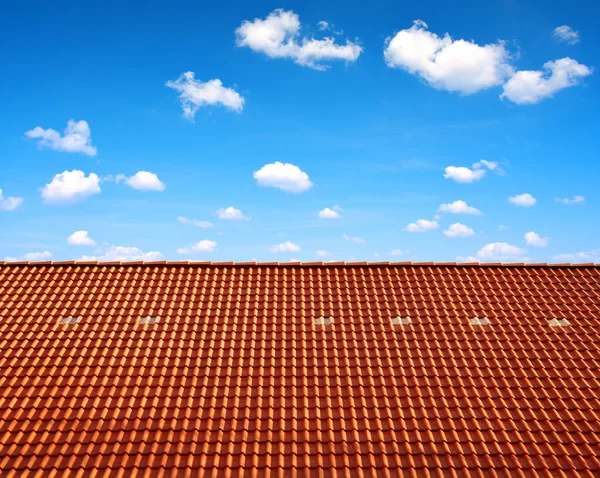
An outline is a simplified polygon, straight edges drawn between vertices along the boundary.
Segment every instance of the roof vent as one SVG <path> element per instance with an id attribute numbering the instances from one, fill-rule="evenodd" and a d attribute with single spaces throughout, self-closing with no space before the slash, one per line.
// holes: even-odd
<path id="1" fill-rule="evenodd" d="M 409 317 L 394 317 L 396 318 L 392 318 L 391 321 L 393 325 L 407 325 L 411 323 L 411 318 Z"/>
<path id="2" fill-rule="evenodd" d="M 75 317 L 69 316 L 67 317 L 63 317 L 59 319 L 59 324 L 75 324 L 81 321 L 81 317 Z"/>
<path id="3" fill-rule="evenodd" d="M 317 325 L 329 325 L 333 323 L 333 318 L 331 317 L 320 317 L 314 319 L 314 324 Z"/>
<path id="4" fill-rule="evenodd" d="M 141 324 L 154 324 L 158 322 L 159 321 L 159 317 L 153 317 L 149 316 L 147 317 L 143 317 L 138 319 L 138 323 Z"/>
<path id="5" fill-rule="evenodd" d="M 567 319 L 566 318 L 560 319 L 555 318 L 550 320 L 549 321 L 549 325 L 553 327 L 564 327 L 570 325 Z"/>
<path id="6" fill-rule="evenodd" d="M 489 319 L 487 318 L 480 318 L 474 317 L 476 318 L 470 318 L 469 321 L 471 325 L 489 325 L 490 323 Z"/>

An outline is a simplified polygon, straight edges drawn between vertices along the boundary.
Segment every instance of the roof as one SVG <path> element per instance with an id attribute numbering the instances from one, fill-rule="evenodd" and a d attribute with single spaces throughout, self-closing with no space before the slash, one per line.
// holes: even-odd
<path id="1" fill-rule="evenodd" d="M 169 470 L 168 476 L 371 476 L 375 477 L 418 476 L 599 476 L 600 433 L 600 267 L 591 265 L 393 265 L 145 264 L 46 264 L 0 265 L 0 476 L 23 476 L 29 469 L 63 476 L 78 469 L 80 477 L 112 471 L 115 476 L 154 476 Z"/>

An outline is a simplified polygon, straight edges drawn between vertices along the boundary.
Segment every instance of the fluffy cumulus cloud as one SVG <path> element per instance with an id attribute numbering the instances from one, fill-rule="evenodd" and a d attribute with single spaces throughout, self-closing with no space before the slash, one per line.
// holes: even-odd
<path id="1" fill-rule="evenodd" d="M 188 254 L 200 252 L 212 252 L 216 248 L 217 244 L 215 241 L 207 240 L 202 240 L 196 243 L 195 243 L 190 246 L 179 248 L 177 249 L 177 253 L 182 254 Z"/>
<path id="2" fill-rule="evenodd" d="M 365 244 L 366 242 L 365 240 L 359 237 L 352 237 L 344 233 L 343 238 L 346 240 L 353 243 L 358 244 Z"/>
<path id="3" fill-rule="evenodd" d="M 17 209 L 23 202 L 23 198 L 10 196 L 8 197 L 4 197 L 2 189 L 0 189 L 0 211 L 13 211 Z"/>
<path id="4" fill-rule="evenodd" d="M 429 31 L 426 23 L 417 19 L 411 28 L 402 30 L 387 42 L 384 52 L 384 56 L 388 66 L 402 69 L 423 79 L 434 88 L 469 95 L 488 88 L 501 85 L 514 71 L 509 63 L 510 55 L 502 42 L 484 45 L 479 45 L 474 42 L 461 39 L 453 40 L 448 33 L 441 37 Z"/>
<path id="5" fill-rule="evenodd" d="M 537 233 L 532 231 L 527 233 L 523 236 L 527 244 L 531 246 L 538 247 L 546 247 L 550 239 L 542 237 Z"/>
<path id="6" fill-rule="evenodd" d="M 580 39 L 579 32 L 567 25 L 563 25 L 555 28 L 552 33 L 553 37 L 560 41 L 571 45 L 579 43 Z"/>
<path id="7" fill-rule="evenodd" d="M 27 137 L 38 140 L 38 146 L 42 148 L 47 148 L 63 152 L 80 153 L 94 157 L 97 153 L 97 148 L 91 144 L 91 134 L 89 126 L 87 122 L 83 120 L 79 121 L 69 120 L 63 135 L 52 129 L 44 129 L 38 126 L 31 130 L 24 133 Z"/>
<path id="8" fill-rule="evenodd" d="M 177 216 L 177 221 L 183 224 L 190 224 L 200 228 L 209 228 L 213 227 L 213 223 L 206 221 L 202 221 L 193 219 L 189 219 L 185 217 L 181 216 L 179 216 L 178 218 Z"/>
<path id="9" fill-rule="evenodd" d="M 221 105 L 233 111 L 242 112 L 245 101 L 243 97 L 232 88 L 224 87 L 220 79 L 214 79 L 204 82 L 195 79 L 194 72 L 184 72 L 177 80 L 166 82 L 166 86 L 180 92 L 179 98 L 183 111 L 183 118 L 193 121 L 196 113 L 201 107 L 216 105 Z"/>
<path id="10" fill-rule="evenodd" d="M 492 171 L 496 171 L 497 173 L 502 174 L 502 170 L 499 166 L 497 162 L 484 160 L 481 160 L 473 164 L 471 168 L 460 166 L 461 167 L 452 166 L 446 167 L 444 177 L 447 179 L 451 179 L 460 183 L 471 183 L 482 179 L 486 174 L 486 168 Z"/>
<path id="11" fill-rule="evenodd" d="M 436 221 L 431 221 L 424 219 L 420 219 L 415 222 L 408 224 L 404 229 L 405 231 L 413 233 L 417 233 L 426 232 L 435 229 L 439 228 L 439 223 Z"/>
<path id="12" fill-rule="evenodd" d="M 324 219 L 337 219 L 341 217 L 339 213 L 343 210 L 340 206 L 336 205 L 331 208 L 325 208 L 318 213 L 319 218 Z"/>
<path id="13" fill-rule="evenodd" d="M 457 200 L 453 202 L 441 204 L 439 208 L 438 207 L 438 212 L 444 213 L 459 214 L 482 215 L 481 211 L 473 207 L 468 205 L 465 201 L 461 200 Z"/>
<path id="14" fill-rule="evenodd" d="M 45 202 L 49 204 L 66 204 L 78 202 L 92 195 L 99 194 L 101 190 L 99 185 L 100 181 L 98 176 L 91 172 L 87 177 L 84 172 L 79 170 L 67 171 L 55 175 L 51 182 L 40 189 L 41 195 Z"/>
<path id="15" fill-rule="evenodd" d="M 525 251 L 520 248 L 504 242 L 494 242 L 486 245 L 477 252 L 477 257 L 481 262 L 502 261 L 515 261 L 518 259 L 523 259 Z"/>
<path id="16" fill-rule="evenodd" d="M 154 251 L 144 252 L 137 247 L 110 245 L 101 248 L 94 252 L 100 255 L 96 256 L 83 256 L 81 260 L 110 261 L 148 261 L 148 262 L 160 260 L 163 256 L 159 251 Z"/>
<path id="17" fill-rule="evenodd" d="M 520 194 L 508 198 L 509 202 L 515 205 L 523 207 L 530 207 L 535 205 L 537 201 L 532 195 L 528 193 Z"/>
<path id="18" fill-rule="evenodd" d="M 76 231 L 70 235 L 67 239 L 68 244 L 72 245 L 83 246 L 92 246 L 96 244 L 96 243 L 93 239 L 89 237 L 88 231 L 82 230 L 80 231 Z"/>
<path id="19" fill-rule="evenodd" d="M 448 227 L 448 229 L 443 231 L 446 236 L 451 237 L 466 237 L 474 235 L 473 229 L 467 226 L 460 223 L 454 223 Z"/>
<path id="20" fill-rule="evenodd" d="M 241 210 L 237 209 L 232 206 L 231 206 L 217 210 L 217 214 L 220 219 L 227 220 L 249 220 L 249 218 L 243 214 Z"/>
<path id="21" fill-rule="evenodd" d="M 297 252 L 301 251 L 301 247 L 296 244 L 289 241 L 284 242 L 286 243 L 282 243 L 271 246 L 268 247 L 267 250 L 274 253 L 279 252 Z"/>
<path id="22" fill-rule="evenodd" d="M 329 67 L 323 63 L 333 60 L 342 60 L 348 62 L 356 62 L 362 51 L 362 47 L 356 43 L 348 40 L 343 44 L 336 43 L 333 37 L 317 39 L 300 35 L 301 25 L 298 15 L 292 11 L 276 9 L 263 19 L 257 18 L 251 21 L 246 20 L 235 30 L 237 46 L 248 47 L 254 51 L 262 53 L 272 58 L 291 59 L 300 65 L 305 66 L 318 70 L 324 70 Z M 327 30 L 330 25 L 326 22 L 319 22 L 318 26 L 320 30 Z"/>
<path id="23" fill-rule="evenodd" d="M 555 198 L 555 201 L 564 204 L 569 205 L 580 204 L 584 202 L 585 200 L 586 199 L 582 196 L 577 195 L 572 198 Z"/>
<path id="24" fill-rule="evenodd" d="M 123 182 L 136 190 L 147 191 L 164 191 L 166 187 L 164 183 L 160 181 L 157 175 L 153 173 L 145 171 L 140 171 L 129 177 L 122 174 L 116 175 L 116 183 Z"/>
<path id="25" fill-rule="evenodd" d="M 505 98 L 517 104 L 533 104 L 538 103 L 544 99 L 553 97 L 556 93 L 566 88 L 580 84 L 581 80 L 592 73 L 592 69 L 568 57 L 553 61 L 548 62 L 543 65 L 543 70 L 527 70 L 519 71 L 515 74 L 504 84 L 501 98 Z"/>
<path id="26" fill-rule="evenodd" d="M 253 174 L 254 179 L 256 179 L 259 186 L 278 188 L 291 193 L 301 193 L 311 188 L 313 184 L 310 180 L 308 175 L 295 165 L 288 163 L 275 162 L 264 166 Z"/>
<path id="27" fill-rule="evenodd" d="M 600 248 L 595 250 L 587 251 L 583 252 L 571 253 L 560 254 L 553 257 L 553 260 L 560 262 L 569 262 L 573 263 L 584 262 L 591 262 L 600 263 Z"/>

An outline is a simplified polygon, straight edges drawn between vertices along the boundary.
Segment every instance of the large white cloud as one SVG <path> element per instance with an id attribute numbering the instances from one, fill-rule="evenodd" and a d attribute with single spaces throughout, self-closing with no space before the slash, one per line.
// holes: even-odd
<path id="1" fill-rule="evenodd" d="M 270 246 L 266 249 L 271 252 L 297 252 L 301 251 L 301 247 L 294 243 L 290 241 L 286 241 L 286 242 L 271 246 Z"/>
<path id="2" fill-rule="evenodd" d="M 195 79 L 194 72 L 189 71 L 184 73 L 176 80 L 166 82 L 166 86 L 172 88 L 180 93 L 179 98 L 183 111 L 183 117 L 193 121 L 195 115 L 199 108 L 212 105 L 222 105 L 231 110 L 242 112 L 245 101 L 244 98 L 232 88 L 224 87 L 220 79 L 214 79 L 204 82 Z"/>
<path id="3" fill-rule="evenodd" d="M 278 188 L 290 193 L 300 193 L 309 189 L 313 184 L 310 180 L 308 175 L 295 165 L 288 163 L 274 162 L 276 163 L 267 164 L 253 174 L 259 186 Z"/>
<path id="4" fill-rule="evenodd" d="M 456 214 L 461 214 L 482 215 L 481 211 L 473 207 L 468 205 L 465 201 L 461 200 L 457 200 L 453 202 L 441 204 L 439 208 L 438 207 L 438 212 Z"/>
<path id="5" fill-rule="evenodd" d="M 552 33 L 554 37 L 560 41 L 571 45 L 579 43 L 580 39 L 579 32 L 575 30 L 571 27 L 567 25 L 563 25 L 555 28 Z"/>
<path id="6" fill-rule="evenodd" d="M 527 70 L 519 71 L 512 76 L 503 86 L 503 92 L 500 97 L 509 99 L 511 101 L 518 104 L 535 104 L 547 98 L 551 98 L 556 93 L 563 89 L 579 84 L 581 79 L 591 74 L 592 69 L 568 57 L 553 61 L 548 62 L 543 65 L 543 71 L 539 70 Z"/>
<path id="7" fill-rule="evenodd" d="M 217 210 L 218 218 L 225 220 L 249 220 L 249 218 L 243 214 L 241 210 L 237 209 L 232 206 L 231 206 Z"/>
<path id="8" fill-rule="evenodd" d="M 439 227 L 438 221 L 431 221 L 424 219 L 420 219 L 415 222 L 408 224 L 404 229 L 405 231 L 413 233 L 417 233 L 426 232 L 435 229 Z"/>
<path id="9" fill-rule="evenodd" d="M 508 198 L 509 202 L 515 205 L 523 207 L 530 207 L 535 205 L 537 201 L 532 195 L 528 193 L 520 194 Z"/>
<path id="10" fill-rule="evenodd" d="M 343 60 L 347 62 L 352 62 L 357 60 L 362 51 L 362 47 L 356 43 L 349 40 L 344 44 L 337 44 L 333 37 L 318 39 L 306 37 L 300 37 L 301 24 L 298 15 L 292 11 L 276 9 L 264 19 L 257 18 L 252 21 L 245 20 L 235 31 L 237 46 L 248 47 L 257 52 L 263 53 L 272 58 L 286 58 L 291 59 L 300 65 L 323 71 L 329 67 L 322 63 L 332 60 Z M 319 28 L 323 27 L 325 23 L 319 22 Z"/>
<path id="11" fill-rule="evenodd" d="M 402 69 L 422 78 L 434 88 L 457 92 L 466 95 L 475 93 L 481 90 L 500 85 L 514 72 L 509 62 L 511 56 L 501 41 L 483 46 L 463 39 L 453 40 L 447 32 L 442 38 L 427 30 L 427 23 L 417 19 L 411 28 L 402 30 L 386 42 L 384 56 L 388 66 Z"/>
<path id="12" fill-rule="evenodd" d="M 66 204 L 80 201 L 92 195 L 99 194 L 101 190 L 99 185 L 100 181 L 96 174 L 91 173 L 86 177 L 84 172 L 79 170 L 65 171 L 59 174 L 56 174 L 51 182 L 40 189 L 42 197 L 46 203 L 53 204 Z"/>
<path id="13" fill-rule="evenodd" d="M 443 231 L 444 234 L 449 237 L 466 237 L 474 235 L 474 230 L 467 226 L 460 223 L 454 223 L 449 226 L 448 229 Z"/>
<path id="14" fill-rule="evenodd" d="M 498 261 L 514 261 L 518 259 L 523 259 L 525 251 L 518 247 L 504 242 L 494 242 L 486 245 L 477 252 L 477 257 L 481 262 Z"/>
<path id="15" fill-rule="evenodd" d="M 550 239 L 542 237 L 536 232 L 531 231 L 524 234 L 524 238 L 527 244 L 536 247 L 546 247 Z"/>
<path id="16" fill-rule="evenodd" d="M 17 209 L 23 202 L 23 198 L 17 197 L 4 197 L 2 189 L 0 189 L 0 211 L 13 211 Z"/>
<path id="17" fill-rule="evenodd" d="M 69 120 L 63 136 L 58 132 L 52 129 L 44 129 L 39 126 L 25 133 L 27 137 L 34 139 L 38 139 L 38 147 L 46 147 L 54 150 L 63 152 L 80 153 L 94 157 L 97 153 L 97 148 L 91 145 L 91 134 L 89 126 L 87 122 L 83 120 L 79 121 Z"/>
<path id="18" fill-rule="evenodd" d="M 85 246 L 91 246 L 97 244 L 93 239 L 89 237 L 88 231 L 82 230 L 80 231 L 76 231 L 70 235 L 67 239 L 68 244 L 72 245 Z"/>
<path id="19" fill-rule="evenodd" d="M 177 253 L 182 254 L 188 254 L 198 252 L 212 252 L 216 248 L 217 244 L 215 241 L 209 240 L 202 240 L 196 243 L 195 243 L 190 246 L 179 248 L 177 249 Z"/>
<path id="20" fill-rule="evenodd" d="M 145 191 L 164 191 L 166 187 L 164 183 L 159 180 L 158 176 L 154 173 L 143 171 L 139 171 L 130 177 L 120 174 L 116 176 L 116 182 L 118 183 L 124 181 L 126 184 L 135 189 Z"/>

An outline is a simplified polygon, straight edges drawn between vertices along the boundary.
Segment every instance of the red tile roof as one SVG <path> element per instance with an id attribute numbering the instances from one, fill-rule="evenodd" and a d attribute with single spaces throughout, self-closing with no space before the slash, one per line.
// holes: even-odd
<path id="1" fill-rule="evenodd" d="M 80 265 L 68 264 L 0 265 L 0 476 L 25 476 L 31 470 L 62 476 L 92 476 L 93 471 L 131 477 L 137 469 L 145 476 L 364 476 L 381 477 L 412 476 L 600 476 L 600 266 L 502 266 L 436 265 L 256 265 L 180 264 Z"/>

